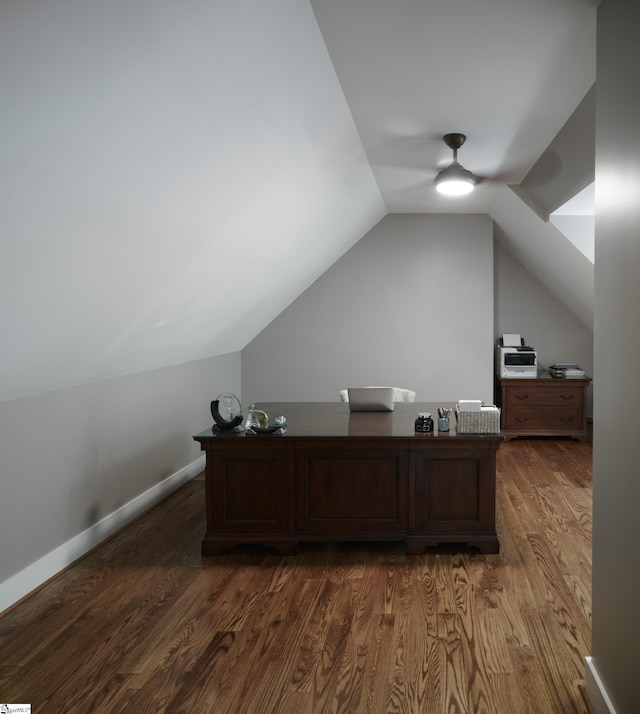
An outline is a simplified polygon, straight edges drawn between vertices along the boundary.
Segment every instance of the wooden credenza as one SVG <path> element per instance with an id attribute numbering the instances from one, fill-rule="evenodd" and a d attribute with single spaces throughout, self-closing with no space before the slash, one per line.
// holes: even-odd
<path id="1" fill-rule="evenodd" d="M 462 543 L 474 546 L 486 553 L 499 553 L 499 541 L 495 527 L 496 454 L 502 435 L 457 435 L 454 423 L 449 433 L 415 434 L 414 422 L 419 411 L 437 412 L 437 404 L 397 404 L 393 413 L 350 413 L 346 403 L 272 403 L 257 405 L 269 413 L 287 416 L 287 433 L 283 435 L 253 435 L 207 430 L 193 437 L 206 453 L 206 496 L 207 528 L 202 544 L 202 555 L 215 555 L 232 546 L 244 543 L 259 543 L 274 547 L 281 553 L 295 553 L 300 542 L 404 540 L 408 553 L 422 553 L 427 547 L 448 543 Z"/>
<path id="2" fill-rule="evenodd" d="M 523 436 L 566 436 L 586 442 L 589 438 L 587 427 L 587 402 L 586 391 L 591 379 L 587 377 L 579 379 L 563 379 L 553 378 L 543 371 L 537 378 L 526 379 L 516 378 L 498 380 L 498 402 L 501 408 L 501 428 L 505 439 Z"/>

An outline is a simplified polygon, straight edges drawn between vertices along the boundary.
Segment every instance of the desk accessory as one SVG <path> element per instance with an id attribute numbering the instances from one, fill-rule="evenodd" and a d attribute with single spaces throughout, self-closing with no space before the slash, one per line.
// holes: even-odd
<path id="1" fill-rule="evenodd" d="M 429 412 L 420 412 L 415 422 L 415 431 L 417 432 L 424 433 L 433 432 L 434 428 L 434 423 Z"/>
<path id="2" fill-rule="evenodd" d="M 253 404 L 249 409 L 246 425 L 247 434 L 265 435 L 274 434 L 282 434 L 286 433 L 286 427 L 287 421 L 285 416 L 277 416 L 271 420 L 268 413 L 265 410 L 257 409 Z"/>
<path id="3" fill-rule="evenodd" d="M 241 405 L 237 396 L 231 393 L 223 393 L 215 400 L 211 401 L 211 413 L 215 423 L 215 427 L 223 431 L 238 430 L 237 427 L 242 423 L 243 419 L 241 412 Z"/>
<path id="4" fill-rule="evenodd" d="M 450 418 L 451 408 L 447 407 L 438 407 L 438 432 L 444 432 L 449 431 L 450 427 Z"/>
<path id="5" fill-rule="evenodd" d="M 482 405 L 480 411 L 464 411 L 458 406 L 455 407 L 455 412 L 458 434 L 500 434 L 500 409 L 494 405 Z"/>

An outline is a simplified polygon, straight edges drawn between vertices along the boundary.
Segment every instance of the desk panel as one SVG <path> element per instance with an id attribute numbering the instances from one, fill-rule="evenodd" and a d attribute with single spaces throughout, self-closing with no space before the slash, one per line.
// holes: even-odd
<path id="1" fill-rule="evenodd" d="M 405 532 L 408 525 L 407 475 L 408 471 L 408 451 L 405 446 L 368 448 L 323 444 L 324 448 L 301 448 L 296 451 L 296 495 L 297 499 L 296 524 L 299 531 L 306 533 L 315 532 L 318 538 L 329 535 L 329 539 L 336 540 L 335 532 L 349 533 L 370 531 L 371 539 L 385 538 L 388 531 Z"/>

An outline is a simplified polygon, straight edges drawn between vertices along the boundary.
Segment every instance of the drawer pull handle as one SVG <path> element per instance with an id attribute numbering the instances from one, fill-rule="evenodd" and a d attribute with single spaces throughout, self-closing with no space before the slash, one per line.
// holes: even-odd
<path id="1" fill-rule="evenodd" d="M 521 401 L 528 399 L 529 394 L 522 394 L 524 395 L 519 394 L 515 394 L 516 399 L 520 400 Z"/>
<path id="2" fill-rule="evenodd" d="M 572 399 L 576 396 L 572 394 L 567 395 L 563 394 L 560 395 L 560 396 L 563 400 L 567 400 L 567 401 Z"/>
<path id="3" fill-rule="evenodd" d="M 519 423 L 524 423 L 528 421 L 528 417 L 515 417 L 515 420 Z"/>
<path id="4" fill-rule="evenodd" d="M 560 417 L 560 421 L 564 423 L 570 423 L 574 420 L 573 417 L 563 416 L 565 417 Z"/>

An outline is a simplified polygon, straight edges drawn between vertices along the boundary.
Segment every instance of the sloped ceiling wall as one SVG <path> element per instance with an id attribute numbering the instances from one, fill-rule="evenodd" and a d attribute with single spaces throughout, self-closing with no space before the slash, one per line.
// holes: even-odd
<path id="1" fill-rule="evenodd" d="M 517 258 L 586 327 L 593 331 L 594 297 L 594 269 L 592 252 L 580 249 L 580 239 L 569 239 L 561 231 L 557 221 L 549 222 L 549 215 L 561 204 L 593 182 L 595 169 L 595 99 L 596 89 L 594 84 L 519 186 L 497 187 L 489 212 L 495 223 L 495 235 L 499 242 Z M 582 227 L 587 235 L 580 238 L 587 241 L 593 234 L 593 220 Z"/>
<path id="2" fill-rule="evenodd" d="M 532 209 L 546 221 L 555 210 L 568 201 L 594 181 L 595 164 L 596 87 L 594 83 L 571 116 L 519 185 L 511 187 Z"/>
<path id="3" fill-rule="evenodd" d="M 489 213 L 494 221 L 494 233 L 497 240 L 516 258 L 585 326 L 593 331 L 594 289 L 594 264 L 551 223 L 542 221 L 536 213 L 520 200 L 518 196 L 507 187 L 501 187 Z"/>
<path id="4" fill-rule="evenodd" d="M 0 84 L 3 93 L 2 112 L 0 194 L 2 257 L 0 264 L 0 317 L 3 341 L 0 369 L 0 401 L 239 350 L 387 213 L 309 4 L 290 0 L 176 3 L 169 0 L 96 2 L 35 0 L 0 4 Z"/>
<path id="5" fill-rule="evenodd" d="M 387 213 L 309 1 L 286 0 L 229 2 L 150 0 L 98 2 L 35 0 L 0 4 L 0 85 L 2 92 L 0 199 L 2 259 L 0 263 L 1 401 L 199 359 L 239 351 Z M 497 186 L 490 214 L 498 224 L 497 237 L 588 326 L 592 320 L 592 278 L 580 266 L 571 281 L 553 272 L 559 258 L 553 243 L 537 241 L 537 234 L 554 229 L 529 220 L 528 208 Z"/>

